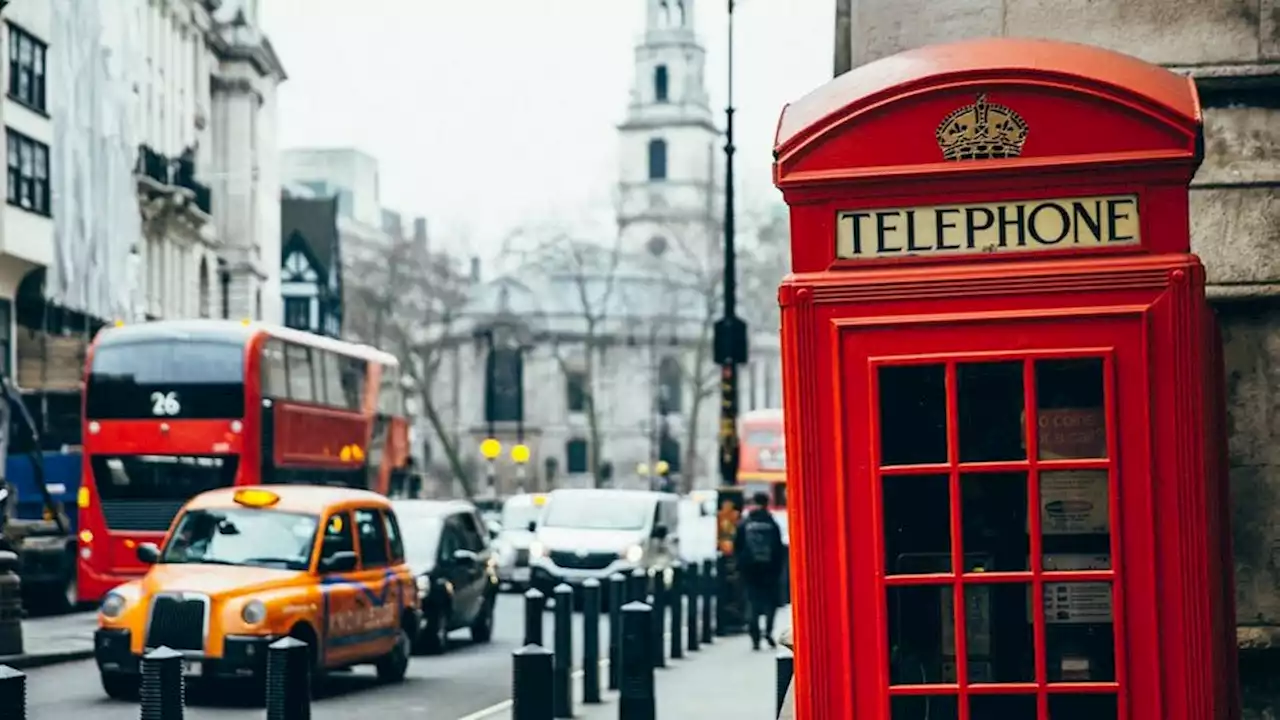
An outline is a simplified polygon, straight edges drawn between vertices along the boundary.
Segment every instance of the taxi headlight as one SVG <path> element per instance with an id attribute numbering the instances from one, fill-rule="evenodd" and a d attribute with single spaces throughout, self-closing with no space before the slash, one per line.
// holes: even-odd
<path id="1" fill-rule="evenodd" d="M 624 554 L 625 559 L 629 562 L 634 563 L 638 563 L 642 560 L 644 553 L 643 548 L 637 544 L 628 547 Z"/>
<path id="2" fill-rule="evenodd" d="M 115 592 L 109 592 L 103 599 L 101 604 L 100 611 L 105 618 L 112 619 L 118 618 L 123 612 L 127 604 L 125 597 Z"/>
<path id="3" fill-rule="evenodd" d="M 253 600 L 245 604 L 242 609 L 241 616 L 244 623 L 251 625 L 255 625 L 261 623 L 266 617 L 267 611 L 265 606 L 260 600 Z"/>
<path id="4" fill-rule="evenodd" d="M 424 598 L 428 595 L 430 588 L 430 580 L 428 576 L 424 575 L 421 575 L 416 578 L 416 583 L 419 599 Z"/>
<path id="5" fill-rule="evenodd" d="M 545 547 L 540 541 L 534 540 L 529 544 L 529 555 L 531 559 L 539 559 L 545 556 Z"/>

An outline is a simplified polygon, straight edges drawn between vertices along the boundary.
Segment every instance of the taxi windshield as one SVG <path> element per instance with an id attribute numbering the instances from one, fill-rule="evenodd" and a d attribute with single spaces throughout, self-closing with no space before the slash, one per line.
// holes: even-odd
<path id="1" fill-rule="evenodd" d="M 256 509 L 198 509 L 186 511 L 162 553 L 161 563 L 180 563 L 249 566 L 302 570 L 309 568 L 319 518 L 311 515 Z"/>

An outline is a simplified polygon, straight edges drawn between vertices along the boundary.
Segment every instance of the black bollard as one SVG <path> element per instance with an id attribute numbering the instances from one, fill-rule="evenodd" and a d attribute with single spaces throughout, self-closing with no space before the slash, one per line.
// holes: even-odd
<path id="1" fill-rule="evenodd" d="M 629 577 L 628 592 L 628 602 L 645 602 L 648 594 L 648 575 L 646 570 L 642 568 L 634 568 Z"/>
<path id="2" fill-rule="evenodd" d="M 588 578 L 582 584 L 583 600 L 583 701 L 587 704 L 601 703 L 599 670 L 600 666 L 600 613 L 601 587 L 599 581 L 594 578 Z"/>
<path id="3" fill-rule="evenodd" d="M 687 635 L 687 644 L 689 651 L 699 651 L 699 614 L 700 572 L 700 564 L 692 561 L 685 570 L 684 586 L 688 602 Z"/>
<path id="4" fill-rule="evenodd" d="M 667 580 L 666 570 L 662 569 L 655 574 L 653 580 L 653 600 L 651 618 L 653 625 L 653 631 L 654 643 L 651 649 L 651 654 L 656 668 L 665 668 L 666 643 L 665 638 L 666 626 Z"/>
<path id="5" fill-rule="evenodd" d="M 618 720 L 654 720 L 656 711 L 653 661 L 651 657 L 652 641 L 652 609 L 644 603 L 632 602 L 622 607 L 623 623 L 623 634 L 621 648 L 621 662 L 619 706 Z"/>
<path id="6" fill-rule="evenodd" d="M 794 668 L 794 657 L 792 653 L 784 648 L 779 651 L 776 656 L 777 675 L 776 682 L 776 705 L 775 718 L 781 714 L 787 693 L 792 679 Z"/>
<path id="7" fill-rule="evenodd" d="M 609 628 L 610 632 L 608 654 L 609 663 L 608 686 L 609 690 L 617 690 L 619 686 L 620 660 L 619 650 L 622 636 L 621 616 L 621 608 L 626 602 L 626 577 L 620 573 L 613 573 L 609 579 Z"/>
<path id="8" fill-rule="evenodd" d="M 684 657 L 683 647 L 684 619 L 683 575 L 684 571 L 683 564 L 677 560 L 672 564 L 672 581 L 668 599 L 668 603 L 670 607 L 670 658 L 675 659 L 680 659 Z"/>
<path id="9" fill-rule="evenodd" d="M 525 632 L 524 645 L 541 645 L 543 641 L 543 624 L 546 600 L 545 596 L 538 589 L 530 589 L 525 594 Z"/>
<path id="10" fill-rule="evenodd" d="M 7 720 L 26 720 L 26 675 L 17 669 L 0 664 L 0 718 Z"/>
<path id="11" fill-rule="evenodd" d="M 22 621 L 23 613 L 23 596 L 19 571 L 21 562 L 17 554 L 6 550 L 0 552 L 0 656 L 24 654 L 24 645 Z"/>
<path id="12" fill-rule="evenodd" d="M 268 720 L 310 720 L 311 676 L 311 654 L 307 643 L 292 637 L 284 637 L 268 645 L 266 684 L 266 716 Z"/>
<path id="13" fill-rule="evenodd" d="M 705 559 L 703 565 L 700 590 L 702 594 L 701 640 L 702 644 L 712 644 L 714 635 L 713 618 L 716 587 L 715 561 L 711 559 Z"/>
<path id="14" fill-rule="evenodd" d="M 552 680 L 553 676 L 553 653 L 538 645 L 531 644 L 513 651 L 513 675 L 512 720 L 551 720 L 553 716 Z"/>
<path id="15" fill-rule="evenodd" d="M 183 720 L 185 699 L 183 668 L 183 654 L 177 651 L 163 646 L 143 656 L 141 664 L 140 720 Z"/>
<path id="16" fill-rule="evenodd" d="M 555 600 L 554 617 L 554 664 L 553 693 L 555 718 L 572 718 L 572 692 L 573 650 L 572 632 L 574 592 L 572 586 L 562 583 L 554 588 L 553 595 Z"/>

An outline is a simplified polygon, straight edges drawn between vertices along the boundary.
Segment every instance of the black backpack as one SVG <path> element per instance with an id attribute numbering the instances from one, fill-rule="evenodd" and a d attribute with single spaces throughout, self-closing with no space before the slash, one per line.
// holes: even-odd
<path id="1" fill-rule="evenodd" d="M 757 565 L 771 565 L 775 560 L 775 526 L 771 521 L 760 519 L 751 519 L 745 523 L 743 532 L 746 558 L 750 563 Z"/>

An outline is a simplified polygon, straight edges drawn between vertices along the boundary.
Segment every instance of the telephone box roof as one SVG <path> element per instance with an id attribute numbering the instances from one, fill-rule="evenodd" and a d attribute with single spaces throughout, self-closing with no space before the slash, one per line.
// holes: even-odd
<path id="1" fill-rule="evenodd" d="M 785 107 L 780 119 L 775 140 L 776 152 L 783 152 L 805 136 L 820 134 L 826 129 L 825 119 L 838 120 L 850 106 L 872 104 L 918 88 L 983 77 L 1021 75 L 1049 80 L 1056 78 L 1113 89 L 1156 105 L 1192 126 L 1200 121 L 1199 105 L 1193 80 L 1128 55 L 1082 44 L 1036 39 L 990 38 L 935 45 L 906 51 L 857 67 Z"/>

